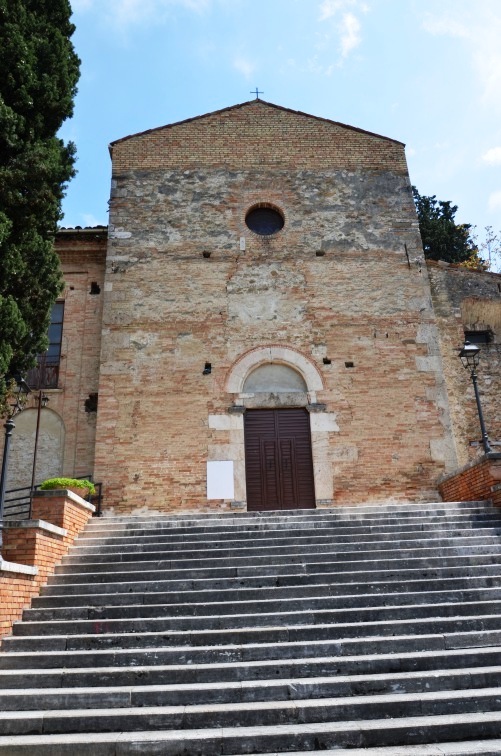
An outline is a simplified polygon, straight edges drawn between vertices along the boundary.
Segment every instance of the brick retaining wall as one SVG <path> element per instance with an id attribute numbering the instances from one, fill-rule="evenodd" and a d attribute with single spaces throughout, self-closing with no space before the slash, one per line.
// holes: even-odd
<path id="1" fill-rule="evenodd" d="M 486 455 L 469 464 L 454 474 L 443 479 L 438 486 L 441 495 L 444 501 L 456 501 L 491 500 L 496 506 L 501 506 L 501 454 L 495 453 Z"/>
<path id="2" fill-rule="evenodd" d="M 66 552 L 95 510 L 94 506 L 69 491 L 44 491 L 35 494 L 33 505 L 33 519 L 4 523 L 3 532 L 2 557 L 0 557 L 0 638 L 11 633 L 13 623 L 21 619 L 23 610 L 29 607 L 32 598 L 36 596 Z"/>

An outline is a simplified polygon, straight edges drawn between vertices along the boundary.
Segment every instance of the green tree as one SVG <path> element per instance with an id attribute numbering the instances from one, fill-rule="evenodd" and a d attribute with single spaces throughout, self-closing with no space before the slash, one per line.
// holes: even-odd
<path id="1" fill-rule="evenodd" d="M 70 21 L 71 9 L 68 0 L 0 0 L 0 167 L 0 404 L 5 398 L 7 373 L 25 369 L 32 364 L 34 355 L 45 350 L 51 306 L 61 290 L 61 275 L 53 244 L 66 184 L 74 174 L 75 147 L 71 142 L 66 144 L 56 135 L 63 122 L 72 115 L 80 62 L 70 40 L 75 28 Z"/>
<path id="2" fill-rule="evenodd" d="M 469 267 L 487 267 L 480 256 L 478 248 L 472 235 L 472 224 L 456 224 L 455 217 L 458 208 L 447 201 L 437 201 L 436 196 L 429 197 L 420 195 L 417 189 L 413 185 L 412 190 L 417 213 L 425 257 L 434 260 L 441 260 L 451 263 L 468 264 Z"/>

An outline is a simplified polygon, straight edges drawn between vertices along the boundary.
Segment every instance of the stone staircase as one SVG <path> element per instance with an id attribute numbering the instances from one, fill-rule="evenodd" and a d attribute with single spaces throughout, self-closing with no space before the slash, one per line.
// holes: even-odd
<path id="1" fill-rule="evenodd" d="M 128 756 L 134 754 L 189 756 L 323 752 L 332 754 L 422 756 L 501 754 L 501 512 L 483 502 L 343 507 L 330 510 L 232 514 L 102 518 L 91 521 L 43 592 L 3 644 L 0 656 L 0 754 L 40 756 Z"/>

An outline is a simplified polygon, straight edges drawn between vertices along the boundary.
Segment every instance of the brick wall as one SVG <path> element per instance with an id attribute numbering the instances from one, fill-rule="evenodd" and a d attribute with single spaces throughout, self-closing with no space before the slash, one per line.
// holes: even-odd
<path id="1" fill-rule="evenodd" d="M 243 399 L 226 387 L 237 362 L 251 349 L 288 347 L 307 359 L 321 378 L 321 387 L 306 400 L 325 406 L 326 422 L 315 420 L 314 461 L 321 458 L 322 500 L 337 503 L 434 498 L 438 475 L 455 467 L 434 315 L 402 143 L 258 102 L 127 139 L 113 145 L 113 182 L 103 318 L 102 355 L 96 447 L 96 475 L 105 482 L 105 507 L 119 511 L 146 508 L 168 511 L 232 506 L 230 502 L 206 501 L 206 460 L 233 460 L 240 482 L 244 476 L 242 427 L 230 420 L 228 409 Z M 282 231 L 273 236 L 261 237 L 246 228 L 247 209 L 261 202 L 278 207 L 286 220 Z M 212 363 L 211 375 L 201 375 L 206 361 Z"/>
<path id="2" fill-rule="evenodd" d="M 196 169 L 201 165 L 223 166 L 238 170 L 253 169 L 261 164 L 293 171 L 332 168 L 351 170 L 362 168 L 370 170 L 391 170 L 406 174 L 407 168 L 402 143 L 355 128 L 290 110 L 257 100 L 248 103 L 118 140 L 112 144 L 113 169 L 119 174 L 133 166 L 136 170 L 152 170 L 161 168 Z"/>
<path id="3" fill-rule="evenodd" d="M 103 229 L 61 230 L 56 239 L 56 249 L 60 256 L 66 288 L 61 296 L 65 304 L 62 349 L 58 388 L 45 391 L 49 398 L 48 407 L 42 410 L 35 481 L 39 483 L 48 477 L 89 475 L 93 471 L 95 438 L 96 412 L 86 412 L 85 401 L 98 391 L 102 311 L 107 230 Z M 16 427 L 12 439 L 7 485 L 8 489 L 30 485 L 36 428 L 36 396 L 28 401 L 27 409 L 15 418 Z"/>
<path id="4" fill-rule="evenodd" d="M 14 622 L 19 620 L 22 616 L 23 609 L 28 607 L 32 596 L 38 594 L 37 576 L 16 571 L 8 572 L 3 562 L 0 563 L 0 638 L 10 634 Z"/>
<path id="5" fill-rule="evenodd" d="M 439 485 L 439 490 L 444 501 L 458 501 L 491 500 L 497 506 L 501 506 L 501 454 L 490 454 L 472 462 L 455 474 L 444 479 Z"/>
<path id="6" fill-rule="evenodd" d="M 40 492 L 34 499 L 32 520 L 4 524 L 2 552 L 3 560 L 0 561 L 0 638 L 11 632 L 13 622 L 21 619 L 23 609 L 29 607 L 31 599 L 36 596 L 65 554 L 94 511 L 94 507 L 71 493 L 55 496 L 50 492 Z"/>

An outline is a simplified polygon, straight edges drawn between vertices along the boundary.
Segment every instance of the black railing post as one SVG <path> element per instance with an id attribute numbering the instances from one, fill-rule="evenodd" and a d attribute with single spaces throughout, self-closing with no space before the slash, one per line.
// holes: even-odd
<path id="1" fill-rule="evenodd" d="M 3 526 L 3 518 L 5 499 L 7 476 L 7 472 L 10 444 L 12 435 L 15 425 L 11 417 L 4 423 L 5 432 L 4 447 L 3 451 L 2 468 L 0 476 L 0 537 L 1 535 L 1 529 Z M 4 541 L 3 540 L 0 540 L 0 544 Z"/>
<path id="2" fill-rule="evenodd" d="M 30 489 L 29 512 L 29 519 L 31 519 L 33 500 L 33 495 L 35 484 L 36 467 L 37 459 L 39 438 L 41 414 L 43 399 L 42 389 L 39 389 L 38 398 L 36 427 L 32 469 L 32 473 Z"/>
<path id="3" fill-rule="evenodd" d="M 477 382 L 477 376 L 474 368 L 471 372 L 471 378 L 473 383 L 475 395 L 481 430 L 482 438 L 482 442 L 485 454 L 491 453 L 492 450 L 486 429 L 482 410 L 479 392 Z"/>

